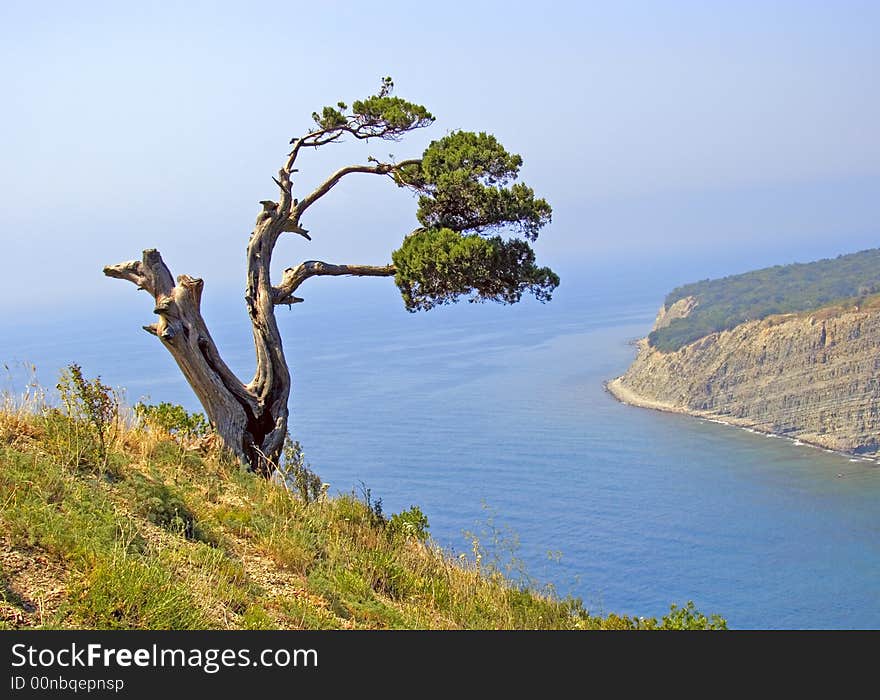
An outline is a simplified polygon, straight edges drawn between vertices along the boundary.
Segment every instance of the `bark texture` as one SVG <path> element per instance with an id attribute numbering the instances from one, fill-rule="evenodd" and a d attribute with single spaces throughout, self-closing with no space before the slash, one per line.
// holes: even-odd
<path id="1" fill-rule="evenodd" d="M 204 408 L 213 427 L 224 443 L 239 459 L 255 466 L 260 464 L 256 450 L 261 448 L 261 427 L 264 423 L 258 397 L 236 377 L 222 359 L 201 314 L 200 306 L 203 280 L 180 274 L 176 283 L 158 251 L 149 249 L 144 252 L 142 261 L 132 261 L 105 267 L 103 272 L 108 276 L 130 281 L 153 296 L 159 321 L 143 328 L 158 337 L 174 358 Z"/>
<path id="2" fill-rule="evenodd" d="M 279 201 L 264 200 L 247 247 L 247 275 L 245 300 L 252 327 L 256 359 L 256 371 L 251 381 L 245 384 L 223 361 L 202 316 L 200 306 L 203 280 L 180 274 L 176 281 L 156 249 L 145 250 L 142 259 L 106 266 L 104 275 L 130 281 L 153 296 L 159 321 L 143 328 L 158 337 L 174 358 L 203 407 L 214 429 L 226 447 L 253 470 L 269 477 L 277 466 L 288 430 L 288 405 L 291 388 L 291 378 L 275 314 L 275 306 L 302 302 L 294 294 L 303 282 L 313 276 L 391 276 L 395 274 L 395 266 L 341 265 L 311 260 L 287 269 L 280 284 L 273 287 L 270 272 L 273 250 L 282 233 L 295 233 L 312 240 L 298 220 L 305 210 L 328 192 L 346 175 L 353 173 L 389 174 L 413 161 L 393 165 L 379 164 L 344 168 L 334 173 L 300 203 L 292 198 L 291 173 L 295 172 L 292 166 L 301 145 L 313 145 L 303 140 L 296 143 L 275 181 L 280 191 Z"/>

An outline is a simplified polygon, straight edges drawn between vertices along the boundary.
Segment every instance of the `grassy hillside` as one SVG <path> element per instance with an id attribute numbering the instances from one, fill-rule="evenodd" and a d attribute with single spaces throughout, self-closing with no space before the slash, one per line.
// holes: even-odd
<path id="1" fill-rule="evenodd" d="M 659 620 L 591 614 L 575 599 L 562 599 L 524 579 L 509 578 L 475 538 L 471 554 L 455 557 L 430 543 L 427 521 L 417 508 L 388 517 L 370 493 L 328 497 L 293 445 L 287 452 L 291 489 L 249 474 L 218 452 L 204 424 L 178 407 L 162 406 L 139 410 L 140 421 L 124 420 L 112 391 L 69 370 L 61 381 L 61 408 L 51 408 L 33 391 L 22 401 L 8 400 L 0 413 L 0 627 L 181 629 L 186 628 L 467 628 L 670 629 L 724 627 L 721 618 L 707 619 L 688 605 Z"/>
<path id="2" fill-rule="evenodd" d="M 674 351 L 689 343 L 714 332 L 726 330 L 749 320 L 757 320 L 776 314 L 806 311 L 851 299 L 855 301 L 880 290 L 880 248 L 804 264 L 777 266 L 714 280 L 705 280 L 676 288 L 665 299 L 667 308 L 680 299 L 691 296 L 697 299 L 698 304 L 688 317 L 672 321 L 669 326 L 652 332 L 648 338 L 651 345 L 664 352 Z"/>

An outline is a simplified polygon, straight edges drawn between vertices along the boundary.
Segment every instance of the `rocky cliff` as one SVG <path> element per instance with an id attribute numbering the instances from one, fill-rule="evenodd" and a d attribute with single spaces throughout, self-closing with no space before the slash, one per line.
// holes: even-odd
<path id="1" fill-rule="evenodd" d="M 618 399 L 630 404 L 697 415 L 792 438 L 834 450 L 863 454 L 880 453 L 880 299 L 874 297 L 858 306 L 830 307 L 807 313 L 772 316 L 759 321 L 746 322 L 727 331 L 713 333 L 672 352 L 662 352 L 640 340 L 638 356 L 626 374 L 608 383 L 608 388 Z M 670 308 L 660 308 L 655 329 L 693 310 L 695 301 L 682 299 Z"/>

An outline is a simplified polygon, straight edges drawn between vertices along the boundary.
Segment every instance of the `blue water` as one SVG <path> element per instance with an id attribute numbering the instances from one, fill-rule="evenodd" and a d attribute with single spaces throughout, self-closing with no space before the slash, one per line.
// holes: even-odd
<path id="1" fill-rule="evenodd" d="M 623 372 L 635 354 L 630 341 L 648 332 L 662 293 L 586 285 L 560 293 L 552 304 L 509 307 L 465 305 L 417 315 L 404 314 L 392 288 L 344 286 L 336 296 L 316 291 L 306 303 L 279 313 L 294 376 L 292 433 L 303 443 L 309 462 L 334 491 L 349 492 L 367 486 L 389 514 L 418 503 L 429 518 L 435 540 L 462 553 L 471 549 L 463 531 L 485 532 L 488 520 L 520 540 L 516 553 L 533 577 L 582 598 L 591 610 L 662 616 L 671 602 L 694 600 L 700 609 L 725 615 L 732 627 L 791 628 L 880 628 L 880 467 L 710 422 L 620 405 L 602 390 L 604 381 Z M 72 360 L 83 364 L 87 372 L 127 388 L 130 402 L 144 396 L 198 407 L 168 354 L 138 326 L 151 320 L 147 296 L 120 285 L 120 307 L 100 322 L 77 320 L 75 313 L 20 322 L 0 343 L 0 360 L 35 362 L 43 384 L 53 384 L 56 368 Z M 252 348 L 240 303 L 205 300 L 213 332 L 230 364 L 246 376 Z"/>

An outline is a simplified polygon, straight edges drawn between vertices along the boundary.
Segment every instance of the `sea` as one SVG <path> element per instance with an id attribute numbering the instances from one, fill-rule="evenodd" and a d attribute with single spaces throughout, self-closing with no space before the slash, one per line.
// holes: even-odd
<path id="1" fill-rule="evenodd" d="M 648 333 L 666 287 L 623 284 L 610 274 L 600 278 L 565 280 L 550 304 L 527 301 L 514 306 L 463 303 L 417 314 L 407 313 L 389 280 L 311 280 L 305 303 L 277 310 L 293 375 L 290 431 L 302 444 L 308 462 L 335 493 L 369 494 L 388 515 L 417 505 L 427 515 L 433 540 L 458 555 L 473 556 L 475 541 L 485 557 L 520 581 L 581 599 L 592 612 L 661 617 L 674 605 L 693 601 L 701 612 L 721 614 L 732 628 L 880 628 L 880 465 L 701 419 L 621 405 L 604 390 L 604 382 L 624 372 L 636 353 L 632 342 Z M 11 320 L 0 342 L 0 361 L 7 363 L 4 390 L 19 391 L 32 364 L 42 385 L 53 386 L 60 366 L 76 361 L 92 376 L 124 389 L 127 401 L 172 401 L 198 411 L 199 406 L 167 352 L 139 327 L 151 322 L 151 300 L 128 285 L 108 279 L 109 306 L 48 310 Z M 215 293 L 207 286 L 204 313 L 226 361 L 245 378 L 253 371 L 252 342 L 240 295 Z"/>

